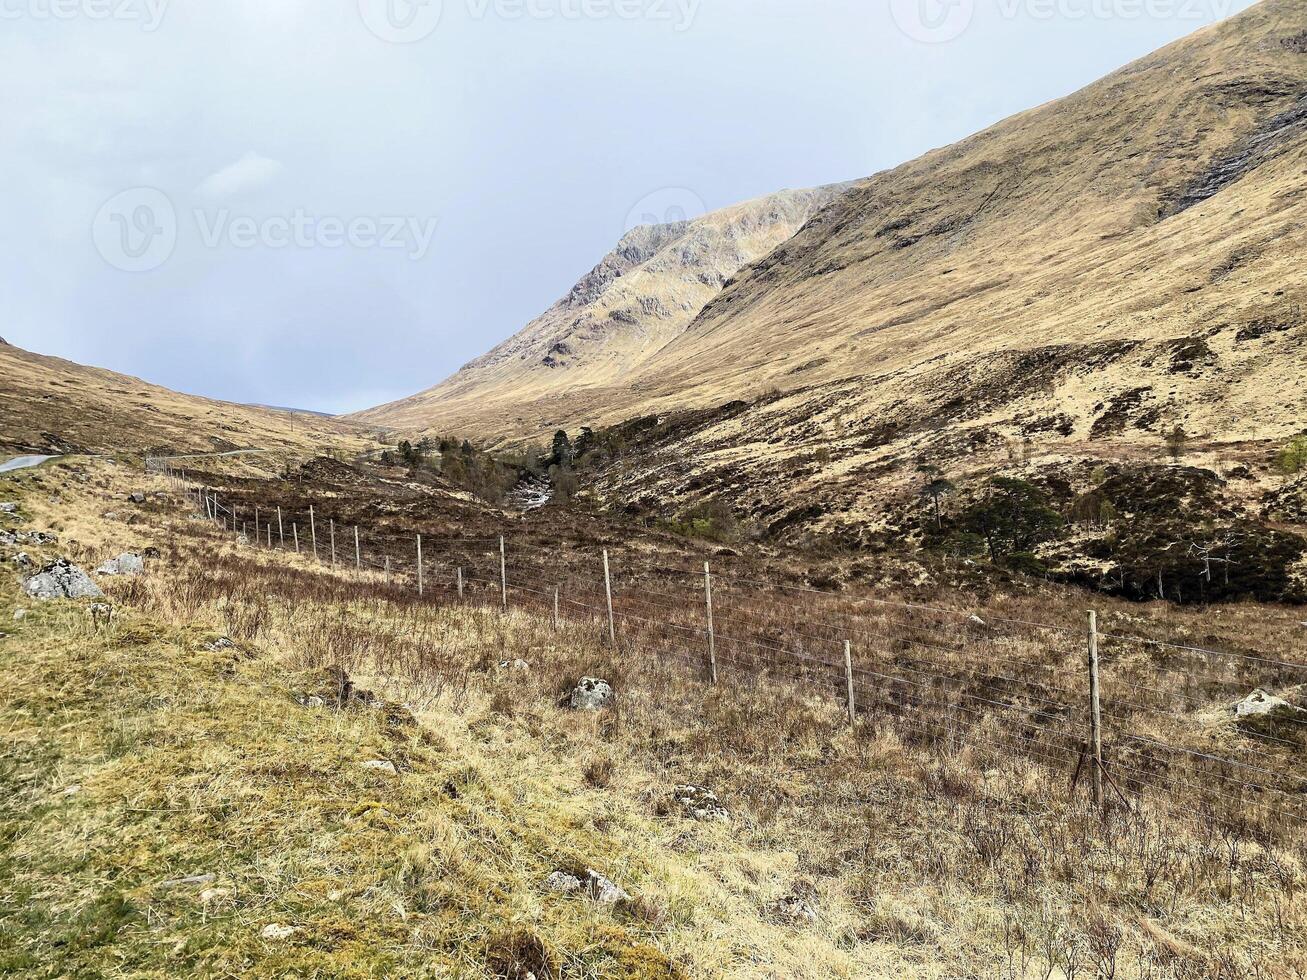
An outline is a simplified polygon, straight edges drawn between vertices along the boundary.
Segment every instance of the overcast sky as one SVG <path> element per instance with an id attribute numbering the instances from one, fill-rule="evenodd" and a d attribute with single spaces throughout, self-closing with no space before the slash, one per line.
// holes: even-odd
<path id="1" fill-rule="evenodd" d="M 514 332 L 562 295 L 635 221 L 722 206 L 772 191 L 863 177 L 968 134 L 1008 115 L 1070 92 L 1137 57 L 1251 4 L 1244 0 L 418 0 L 0 0 L 0 335 L 19 346 L 144 377 L 172 388 L 222 398 L 334 411 L 357 410 L 428 387 Z"/>

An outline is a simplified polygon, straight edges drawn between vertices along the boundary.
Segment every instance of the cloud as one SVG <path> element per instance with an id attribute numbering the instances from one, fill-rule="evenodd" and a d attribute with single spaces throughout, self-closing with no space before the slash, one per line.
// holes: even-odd
<path id="1" fill-rule="evenodd" d="M 238 160 L 205 178 L 196 189 L 198 195 L 211 199 L 228 198 L 263 188 L 276 179 L 285 168 L 280 162 L 250 151 Z"/>

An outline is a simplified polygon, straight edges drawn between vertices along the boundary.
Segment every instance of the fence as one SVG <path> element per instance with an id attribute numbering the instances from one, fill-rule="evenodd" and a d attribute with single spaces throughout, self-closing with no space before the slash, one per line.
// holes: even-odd
<path id="1" fill-rule="evenodd" d="M 1283 717 L 1275 726 L 1257 727 L 1255 720 L 1233 727 L 1231 703 L 1253 692 L 1307 681 L 1307 664 L 1101 630 L 1095 613 L 1076 626 L 1007 618 L 982 610 L 957 609 L 742 578 L 703 566 L 664 565 L 648 556 L 616 564 L 607 549 L 599 549 L 583 563 L 562 561 L 556 552 L 509 542 L 506 538 L 435 538 L 412 534 L 407 544 L 323 517 L 312 505 L 302 514 L 227 501 L 168 470 L 207 518 L 259 547 L 294 551 L 416 597 L 529 608 L 552 622 L 592 622 L 609 644 L 679 661 L 702 674 L 705 683 L 765 679 L 798 684 L 844 703 L 852 726 L 874 729 L 885 719 L 909 736 L 987 752 L 1020 753 L 1033 762 L 1069 772 L 1073 790 L 1083 780 L 1094 803 L 1135 806 L 1145 794 L 1164 807 L 1199 807 L 1224 820 L 1302 822 L 1307 815 L 1301 751 L 1307 739 L 1307 713 Z"/>

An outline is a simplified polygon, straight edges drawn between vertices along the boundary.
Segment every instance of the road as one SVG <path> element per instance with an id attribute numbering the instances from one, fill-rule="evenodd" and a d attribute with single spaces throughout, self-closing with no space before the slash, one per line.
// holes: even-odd
<path id="1" fill-rule="evenodd" d="M 47 461 L 60 458 L 59 456 L 37 455 L 27 455 L 13 458 L 4 463 L 0 463 L 0 474 L 38 466 Z"/>

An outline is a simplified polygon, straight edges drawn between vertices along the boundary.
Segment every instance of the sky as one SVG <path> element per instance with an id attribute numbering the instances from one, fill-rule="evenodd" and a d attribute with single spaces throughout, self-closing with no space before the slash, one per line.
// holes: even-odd
<path id="1" fill-rule="evenodd" d="M 123 372 L 181 391 L 232 400 L 336 412 L 359 410 L 430 387 L 513 333 L 557 300 L 635 224 L 692 215 L 767 193 L 869 176 L 1080 87 L 1148 52 L 1251 5 L 1250 0 L 0 0 L 0 336 L 21 347 Z"/>

